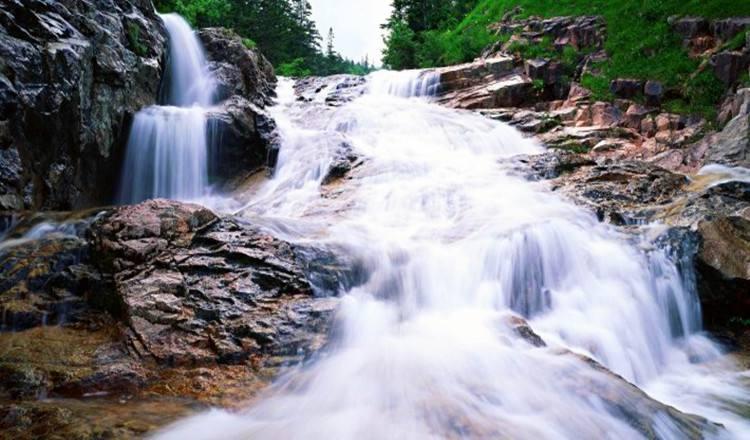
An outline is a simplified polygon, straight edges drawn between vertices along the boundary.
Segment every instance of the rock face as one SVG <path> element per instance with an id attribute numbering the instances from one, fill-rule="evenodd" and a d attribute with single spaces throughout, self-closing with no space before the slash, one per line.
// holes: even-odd
<path id="1" fill-rule="evenodd" d="M 0 163 L 4 170 L 0 180 L 0 209 L 61 209 L 88 206 L 109 201 L 116 183 L 130 120 L 136 111 L 156 101 L 161 75 L 166 37 L 161 20 L 156 16 L 151 1 L 106 0 L 51 2 L 34 0 L 6 0 L 0 12 L 0 107 Z"/>
<path id="2" fill-rule="evenodd" d="M 198 35 L 207 53 L 211 69 L 217 81 L 217 100 L 224 101 L 235 95 L 241 96 L 247 99 L 257 106 L 262 107 L 271 103 L 276 82 L 273 67 L 258 50 L 245 47 L 240 36 L 228 29 L 222 28 L 206 28 L 198 31 Z"/>
<path id="3" fill-rule="evenodd" d="M 216 83 L 218 106 L 208 114 L 208 132 L 211 155 L 209 165 L 212 180 L 224 183 L 247 176 L 266 166 L 273 167 L 272 152 L 274 148 L 274 136 L 275 122 L 264 110 L 265 106 L 271 104 L 275 91 L 276 78 L 272 66 L 259 51 L 245 47 L 240 36 L 230 30 L 222 28 L 207 28 L 199 31 L 198 35 L 204 46 Z"/>
<path id="4" fill-rule="evenodd" d="M 707 142 L 707 162 L 750 168 L 750 89 L 743 89 L 738 91 L 728 110 L 728 115 L 735 115 L 720 132 L 710 138 Z"/>

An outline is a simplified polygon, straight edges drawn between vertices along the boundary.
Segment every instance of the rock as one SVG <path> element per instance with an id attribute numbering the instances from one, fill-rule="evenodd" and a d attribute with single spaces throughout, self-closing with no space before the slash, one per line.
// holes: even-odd
<path id="1" fill-rule="evenodd" d="M 644 95 L 646 99 L 646 105 L 653 107 L 659 107 L 661 103 L 664 93 L 664 88 L 661 82 L 657 81 L 647 80 L 644 86 Z"/>
<path id="2" fill-rule="evenodd" d="M 532 82 L 524 76 L 520 75 L 512 75 L 471 88 L 459 90 L 439 96 L 438 102 L 450 107 L 468 109 L 496 108 L 497 107 L 516 107 L 522 105 L 530 100 L 530 93 L 532 86 Z"/>
<path id="3" fill-rule="evenodd" d="M 602 102 L 596 102 L 591 107 L 591 121 L 594 126 L 610 127 L 619 125 L 623 116 L 621 110 L 611 104 Z"/>
<path id="4" fill-rule="evenodd" d="M 744 106 L 742 111 L 727 124 L 720 132 L 708 139 L 707 163 L 716 163 L 733 166 L 737 166 L 750 167 L 750 110 L 750 106 Z"/>
<path id="5" fill-rule="evenodd" d="M 626 127 L 632 129 L 641 131 L 644 119 L 652 112 L 647 108 L 638 104 L 631 104 L 627 109 L 623 118 L 622 124 Z"/>
<path id="6" fill-rule="evenodd" d="M 334 75 L 325 77 L 309 77 L 303 78 L 295 82 L 294 88 L 299 100 L 303 100 L 309 102 L 318 102 L 333 107 L 337 107 L 351 101 L 356 98 L 362 96 L 365 92 L 365 87 L 366 81 L 364 77 L 355 75 Z"/>
<path id="7" fill-rule="evenodd" d="M 642 92 L 644 84 L 642 80 L 632 79 L 615 79 L 610 84 L 610 92 L 614 94 L 615 96 L 628 99 L 636 96 Z"/>
<path id="8" fill-rule="evenodd" d="M 533 60 L 526 60 L 524 65 L 525 69 L 525 75 L 534 80 L 541 80 L 546 85 L 552 85 L 559 82 L 562 76 L 561 63 L 543 59 L 535 59 Z"/>
<path id="9" fill-rule="evenodd" d="M 440 77 L 440 92 L 444 94 L 463 89 L 467 89 L 490 82 L 493 79 L 498 79 L 509 75 L 513 72 L 514 64 L 513 58 L 506 55 L 498 55 L 492 57 L 478 60 L 474 62 L 441 68 L 436 71 Z"/>
<path id="10" fill-rule="evenodd" d="M 703 311 L 705 326 L 713 329 L 726 327 L 730 318 L 738 316 L 750 316 L 750 233 L 750 183 L 732 181 L 705 187 L 698 191 L 687 194 L 685 198 L 677 204 L 678 209 L 669 210 L 660 218 L 673 226 L 687 228 L 698 236 L 698 246 L 693 255 L 693 259 Z"/>
<path id="11" fill-rule="evenodd" d="M 524 39 L 531 41 L 541 40 L 542 37 L 549 37 L 558 48 L 569 45 L 579 49 L 599 49 L 603 47 L 606 36 L 606 25 L 602 16 L 564 16 L 547 18 L 531 17 L 523 19 L 515 19 L 517 14 L 508 19 L 490 25 L 489 29 L 499 34 L 515 34 Z"/>
<path id="12" fill-rule="evenodd" d="M 701 36 L 708 35 L 710 31 L 709 23 L 707 19 L 699 17 L 685 17 L 674 20 L 671 24 L 672 29 L 686 40 L 690 40 Z"/>
<path id="13" fill-rule="evenodd" d="M 223 101 L 235 95 L 241 96 L 259 107 L 271 104 L 271 99 L 274 95 L 274 90 L 276 82 L 273 67 L 258 50 L 245 47 L 240 36 L 230 29 L 222 28 L 203 28 L 197 34 L 203 44 L 210 63 L 210 68 L 217 80 L 218 100 Z"/>
<path id="14" fill-rule="evenodd" d="M 726 42 L 738 34 L 745 31 L 750 30 L 750 17 L 735 17 L 712 21 L 711 25 L 711 29 L 715 36 L 721 40 Z"/>
<path id="15" fill-rule="evenodd" d="M 327 324 L 336 305 L 335 299 L 316 297 L 290 245 L 277 240 L 239 219 L 219 217 L 202 207 L 161 200 L 156 200 L 134 206 L 117 209 L 99 219 L 92 227 L 95 260 L 103 271 L 112 273 L 115 285 L 113 296 L 122 303 L 130 340 L 140 356 L 164 365 L 178 366 L 244 363 L 253 358 L 262 368 L 274 368 L 297 361 L 321 346 L 327 333 Z"/>
<path id="16" fill-rule="evenodd" d="M 568 97 L 567 96 L 566 106 L 576 104 L 582 102 L 588 101 L 591 95 L 591 92 L 578 84 L 574 82 L 571 86 Z"/>
<path id="17" fill-rule="evenodd" d="M 207 124 L 211 156 L 209 160 L 209 169 L 212 180 L 224 183 L 234 179 L 252 174 L 265 167 L 273 168 L 272 151 L 275 140 L 274 136 L 275 122 L 266 112 L 243 97 L 235 95 L 207 113 Z"/>
<path id="18" fill-rule="evenodd" d="M 353 152 L 352 146 L 345 142 L 342 142 L 335 154 L 326 175 L 322 181 L 322 185 L 328 185 L 338 180 L 343 178 L 351 171 L 358 166 L 362 164 L 362 159 Z"/>
<path id="19" fill-rule="evenodd" d="M 591 151 L 594 153 L 602 153 L 611 151 L 616 150 L 622 148 L 628 144 L 628 142 L 618 139 L 604 139 L 596 144 Z"/>
<path id="20" fill-rule="evenodd" d="M 750 65 L 750 54 L 738 51 L 725 51 L 714 55 L 711 59 L 716 76 L 727 86 L 731 86 L 739 79 L 741 75 L 745 73 Z"/>
<path id="21" fill-rule="evenodd" d="M 0 196 L 6 206 L 16 208 L 22 203 L 25 209 L 65 209 L 109 202 L 115 187 L 129 123 L 136 110 L 156 102 L 166 42 L 165 31 L 150 2 L 136 2 L 124 0 L 93 0 L 85 2 L 48 2 L 28 0 L 4 1 L 0 19 L 0 70 L 0 132 L 7 131 L 10 137 L 0 136 L 0 150 L 16 150 L 21 161 L 19 179 L 0 186 Z"/>

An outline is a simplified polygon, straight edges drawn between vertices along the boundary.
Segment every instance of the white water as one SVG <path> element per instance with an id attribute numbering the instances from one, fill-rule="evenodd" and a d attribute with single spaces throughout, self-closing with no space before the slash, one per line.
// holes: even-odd
<path id="1" fill-rule="evenodd" d="M 275 176 L 241 212 L 288 240 L 342 244 L 365 263 L 370 280 L 344 293 L 331 348 L 311 364 L 290 370 L 248 410 L 238 413 L 215 411 L 183 421 L 157 436 L 163 439 L 300 439 L 565 438 L 575 439 L 640 438 L 640 434 L 607 405 L 599 384 L 616 386 L 614 380 L 573 356 L 560 353 L 565 349 L 589 356 L 668 403 L 726 424 L 737 439 L 750 432 L 748 423 L 729 409 L 734 406 L 747 410 L 750 400 L 732 363 L 723 359 L 717 346 L 700 334 L 700 311 L 696 295 L 663 252 L 598 222 L 594 215 L 562 199 L 543 185 L 519 178 L 500 159 L 541 149 L 506 125 L 403 96 L 427 90 L 412 74 L 379 73 L 369 78 L 371 93 L 337 109 L 295 102 L 289 81 L 280 82 L 280 103 L 273 111 L 280 128 L 283 143 Z M 341 140 L 347 140 L 366 161 L 335 197 L 322 197 L 320 184 Z M 550 347 L 536 348 L 517 336 L 508 325 L 509 316 L 524 316 Z M 659 438 L 683 438 L 687 436 L 660 410 L 646 416 Z"/>
<path id="2" fill-rule="evenodd" d="M 181 200 L 195 199 L 204 196 L 208 186 L 208 149 L 206 108 L 211 105 L 214 92 L 214 81 L 207 68 L 206 60 L 199 41 L 186 21 L 177 14 L 161 15 L 169 36 L 169 60 L 162 86 L 162 105 L 149 107 L 141 111 L 135 116 L 128 141 L 124 168 L 118 201 L 122 203 L 135 203 L 148 199 L 160 197 Z"/>

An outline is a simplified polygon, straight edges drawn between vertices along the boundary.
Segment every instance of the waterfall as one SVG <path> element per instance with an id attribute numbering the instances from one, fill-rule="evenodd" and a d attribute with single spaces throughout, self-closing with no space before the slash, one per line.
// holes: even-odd
<path id="1" fill-rule="evenodd" d="M 214 81 L 207 67 L 206 59 L 199 41 L 186 21 L 177 14 L 163 14 L 162 18 L 169 36 L 169 61 L 165 73 L 160 94 L 160 105 L 148 107 L 136 114 L 129 137 L 118 199 L 119 203 L 134 203 L 158 197 L 182 200 L 189 200 L 203 196 L 208 186 L 208 151 L 206 108 L 211 105 L 214 92 Z"/>
<path id="2" fill-rule="evenodd" d="M 290 81 L 280 81 L 280 102 L 272 111 L 279 124 L 282 145 L 275 174 L 242 211 L 285 240 L 343 245 L 367 272 L 366 282 L 343 293 L 330 349 L 307 365 L 291 369 L 245 411 L 238 413 L 216 411 L 191 418 L 157 435 L 159 439 L 266 438 L 318 439 L 559 438 L 640 438 L 627 414 L 601 400 L 611 379 L 577 358 L 560 353 L 572 352 L 594 359 L 618 375 L 657 396 L 664 403 L 711 418 L 734 430 L 748 430 L 748 422 L 732 413 L 717 395 L 750 406 L 750 395 L 739 384 L 731 365 L 722 364 L 720 349 L 700 332 L 700 309 L 694 286 L 664 250 L 598 221 L 593 213 L 570 202 L 540 182 L 530 182 L 517 174 L 507 159 L 518 154 L 542 152 L 541 147 L 509 126 L 471 113 L 442 108 L 422 99 L 404 99 L 429 95 L 435 76 L 418 72 L 379 72 L 368 77 L 369 93 L 335 109 L 322 103 L 295 101 Z M 333 194 L 321 187 L 325 171 L 343 140 L 365 161 Z M 695 433 L 685 433 L 663 412 L 645 415 L 659 438 L 684 438 Z M 548 346 L 539 347 L 520 338 L 508 324 L 509 319 L 525 319 Z M 624 406 L 640 404 L 625 398 Z"/>

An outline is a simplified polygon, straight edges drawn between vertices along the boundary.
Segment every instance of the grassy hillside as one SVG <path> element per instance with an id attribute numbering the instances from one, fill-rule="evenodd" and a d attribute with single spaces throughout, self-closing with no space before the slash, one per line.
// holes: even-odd
<path id="1" fill-rule="evenodd" d="M 714 105 L 724 90 L 710 70 L 695 75 L 701 60 L 690 59 L 681 44 L 680 38 L 671 31 L 668 22 L 670 16 L 700 16 L 708 18 L 722 18 L 736 16 L 750 16 L 750 1 L 726 0 L 636 0 L 613 1 L 575 0 L 478 0 L 476 6 L 459 21 L 440 29 L 424 32 L 416 38 L 416 60 L 421 68 L 469 61 L 479 55 L 483 48 L 503 37 L 489 33 L 486 26 L 498 21 L 508 12 L 519 6 L 524 8 L 517 18 L 532 16 L 550 17 L 565 15 L 602 15 L 607 23 L 608 38 L 605 47 L 611 59 L 601 65 L 602 76 L 583 78 L 584 85 L 593 90 L 599 99 L 609 99 L 608 85 L 611 79 L 621 77 L 660 80 L 668 87 L 680 87 L 687 98 L 669 102 L 668 107 L 677 112 L 711 113 Z M 544 48 L 537 48 L 537 52 L 544 53 Z"/>

